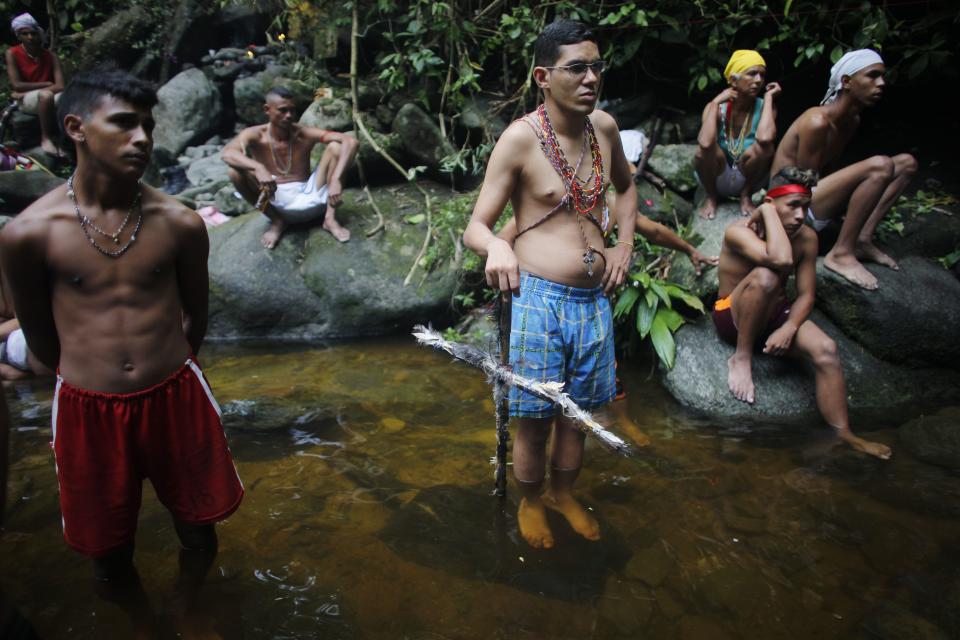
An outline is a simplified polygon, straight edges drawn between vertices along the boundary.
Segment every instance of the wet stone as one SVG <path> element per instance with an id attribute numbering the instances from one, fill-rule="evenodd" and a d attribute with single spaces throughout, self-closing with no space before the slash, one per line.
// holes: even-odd
<path id="1" fill-rule="evenodd" d="M 667 589 L 656 589 L 654 594 L 661 613 L 665 616 L 671 619 L 676 619 L 684 615 L 685 609 L 682 603 Z"/>
<path id="2" fill-rule="evenodd" d="M 787 576 L 791 575 L 816 563 L 823 556 L 805 541 L 792 538 L 766 537 L 750 541 L 750 547 L 757 550 L 758 554 L 767 561 L 775 565 Z"/>
<path id="3" fill-rule="evenodd" d="M 680 640 L 732 640 L 732 636 L 725 630 L 717 620 L 710 618 L 699 616 L 685 616 L 680 623 Z"/>
<path id="4" fill-rule="evenodd" d="M 742 618 L 747 618 L 754 612 L 760 603 L 767 596 L 767 587 L 761 578 L 758 572 L 735 566 L 726 566 L 713 571 L 705 576 L 700 587 L 701 594 L 713 608 L 724 609 Z"/>
<path id="5" fill-rule="evenodd" d="M 746 533 L 761 534 L 766 533 L 768 529 L 768 524 L 765 518 L 742 514 L 730 509 L 726 509 L 723 515 L 723 520 L 728 527 L 735 531 Z"/>
<path id="6" fill-rule="evenodd" d="M 388 432 L 392 433 L 400 431 L 406 427 L 406 422 L 397 418 L 385 417 L 380 420 L 380 425 Z"/>
<path id="7" fill-rule="evenodd" d="M 872 638 L 876 638 L 880 640 L 948 640 L 949 636 L 939 627 L 925 618 L 920 617 L 905 609 L 886 607 L 874 615 L 868 616 L 863 625 L 863 630 Z"/>
<path id="8" fill-rule="evenodd" d="M 604 593 L 598 604 L 598 613 L 601 619 L 601 630 L 606 622 L 612 629 L 622 635 L 635 636 L 643 631 L 653 612 L 652 597 L 644 588 L 629 584 L 621 580 L 616 576 L 610 576 L 605 584 Z"/>
<path id="9" fill-rule="evenodd" d="M 897 432 L 904 447 L 916 457 L 925 462 L 950 469 L 960 469 L 960 417 L 948 415 L 922 416 L 903 425 Z"/>
<path id="10" fill-rule="evenodd" d="M 675 560 L 667 551 L 662 544 L 658 543 L 636 552 L 629 561 L 624 572 L 628 578 L 641 581 L 650 586 L 657 587 L 663 582 L 675 565 Z"/>

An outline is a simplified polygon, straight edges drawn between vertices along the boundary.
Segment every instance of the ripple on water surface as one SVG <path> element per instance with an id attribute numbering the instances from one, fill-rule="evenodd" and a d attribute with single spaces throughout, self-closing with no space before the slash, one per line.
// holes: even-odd
<path id="1" fill-rule="evenodd" d="M 526 547 L 517 533 L 513 487 L 504 506 L 491 497 L 494 436 L 491 395 L 481 374 L 403 340 L 384 340 L 331 346 L 275 345 L 213 346 L 202 359 L 218 398 L 247 495 L 239 511 L 218 528 L 222 548 L 202 593 L 202 607 L 223 638 L 507 638 L 656 637 L 671 638 L 946 637 L 960 633 L 958 561 L 960 478 L 946 470 L 923 464 L 902 451 L 886 465 L 837 448 L 823 427 L 712 424 L 677 407 L 640 365 L 621 367 L 629 392 L 619 432 L 652 442 L 627 461 L 590 444 L 577 493 L 601 523 L 602 541 L 593 544 L 578 538 L 558 515 L 549 513 L 557 548 L 543 552 Z M 121 614 L 91 592 L 88 562 L 67 549 L 60 538 L 56 483 L 49 446 L 49 384 L 34 381 L 10 389 L 15 426 L 12 441 L 11 506 L 0 545 L 1 586 L 47 638 L 122 638 L 129 627 Z M 177 539 L 165 510 L 147 489 L 138 534 L 137 565 L 156 608 L 167 613 L 177 575 Z M 895 430 L 874 432 L 878 440 L 897 445 Z"/>

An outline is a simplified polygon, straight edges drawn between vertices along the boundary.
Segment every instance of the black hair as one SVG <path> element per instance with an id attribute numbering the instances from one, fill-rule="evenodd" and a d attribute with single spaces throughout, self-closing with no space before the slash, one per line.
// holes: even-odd
<path id="1" fill-rule="evenodd" d="M 773 188 L 789 184 L 797 184 L 811 189 L 818 183 L 818 172 L 811 169 L 802 169 L 796 166 L 785 166 L 778 173 L 771 178 L 770 184 L 770 188 Z"/>
<path id="2" fill-rule="evenodd" d="M 538 36 L 534 44 L 534 62 L 536 66 L 546 67 L 554 65 L 560 57 L 560 46 L 569 45 L 587 41 L 596 42 L 596 38 L 588 26 L 581 22 L 563 19 L 558 19 L 545 27 Z"/>
<path id="3" fill-rule="evenodd" d="M 279 98 L 287 100 L 293 100 L 294 96 L 292 92 L 287 88 L 282 86 L 275 86 L 268 90 L 265 96 L 265 100 L 268 100 L 270 96 L 276 96 Z"/>
<path id="4" fill-rule="evenodd" d="M 70 114 L 78 115 L 84 118 L 90 115 L 99 105 L 103 97 L 108 95 L 125 101 L 137 107 L 153 108 L 158 102 L 157 92 L 153 85 L 137 78 L 113 65 L 103 65 L 80 73 L 73 77 L 64 90 L 57 106 L 57 115 L 60 128 L 66 139 L 63 129 L 65 117 Z"/>

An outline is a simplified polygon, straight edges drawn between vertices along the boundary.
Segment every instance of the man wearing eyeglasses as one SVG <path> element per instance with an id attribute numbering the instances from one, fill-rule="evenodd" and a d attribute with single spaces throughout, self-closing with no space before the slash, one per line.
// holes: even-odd
<path id="1" fill-rule="evenodd" d="M 544 94 L 544 104 L 506 129 L 493 150 L 472 218 L 464 235 L 466 245 L 486 259 L 486 283 L 512 298 L 510 361 L 515 373 L 538 380 L 564 383 L 564 390 L 582 407 L 591 411 L 608 405 L 615 395 L 612 317 L 606 294 L 622 283 L 631 262 L 633 247 L 628 240 L 606 248 L 605 235 L 614 220 L 631 240 L 637 216 L 637 196 L 615 122 L 609 114 L 595 110 L 604 65 L 593 33 L 582 23 L 559 20 L 547 26 L 536 40 L 534 79 Z M 518 419 L 513 452 L 514 474 L 521 496 L 517 521 L 523 538 L 534 548 L 551 548 L 555 542 L 546 518 L 546 508 L 559 512 L 577 533 L 590 540 L 600 539 L 598 522 L 571 494 L 583 457 L 584 434 L 553 406 L 517 389 L 510 389 L 510 415 Z M 518 230 L 514 243 L 494 235 L 492 230 L 508 202 L 512 203 Z M 550 484 L 543 492 L 547 458 L 546 443 L 553 429 Z M 604 193 L 611 182 L 620 194 L 611 212 L 606 209 Z"/>

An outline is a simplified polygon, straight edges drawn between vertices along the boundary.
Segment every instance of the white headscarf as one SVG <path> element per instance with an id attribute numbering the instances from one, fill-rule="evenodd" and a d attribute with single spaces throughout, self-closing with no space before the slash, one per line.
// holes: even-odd
<path id="1" fill-rule="evenodd" d="M 22 13 L 11 20 L 11 30 L 15 33 L 20 30 L 29 28 L 37 31 L 42 35 L 44 31 L 34 17 L 29 13 Z"/>
<path id="2" fill-rule="evenodd" d="M 848 52 L 841 57 L 832 67 L 827 91 L 820 105 L 830 104 L 836 100 L 842 88 L 842 76 L 852 76 L 870 65 L 883 63 L 881 56 L 875 51 L 871 49 L 861 49 Z"/>

